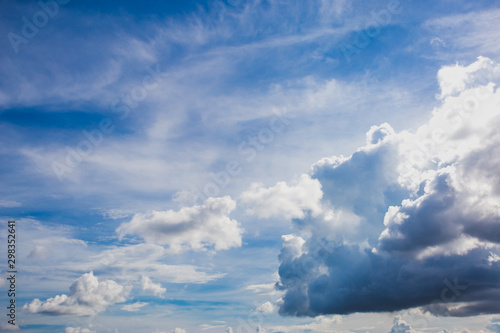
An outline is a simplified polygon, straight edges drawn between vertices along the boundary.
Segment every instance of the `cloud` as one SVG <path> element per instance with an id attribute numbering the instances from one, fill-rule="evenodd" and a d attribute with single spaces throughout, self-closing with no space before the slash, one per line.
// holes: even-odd
<path id="1" fill-rule="evenodd" d="M 235 209 L 237 203 L 228 196 L 219 198 L 208 198 L 202 206 L 185 207 L 178 211 L 154 211 L 149 214 L 136 214 L 130 222 L 122 224 L 117 230 L 121 238 L 130 234 L 137 234 L 147 242 L 169 246 L 172 251 L 178 252 L 184 249 L 192 249 L 198 251 L 210 249 L 223 250 L 241 246 L 241 236 L 243 232 L 237 221 L 229 218 L 230 212 Z"/>
<path id="2" fill-rule="evenodd" d="M 142 302 L 136 302 L 136 303 L 124 305 L 121 309 L 125 311 L 132 312 L 136 312 L 140 310 L 142 308 L 148 305 L 148 303 Z"/>
<path id="3" fill-rule="evenodd" d="M 22 206 L 22 204 L 16 201 L 2 200 L 0 200 L 0 207 L 5 208 L 9 208 L 18 207 Z"/>
<path id="4" fill-rule="evenodd" d="M 323 195 L 320 204 L 323 210 L 316 215 L 304 209 L 303 216 L 292 219 L 294 234 L 283 236 L 277 287 L 285 293 L 279 311 L 281 315 L 308 316 L 362 312 L 387 312 L 419 307 L 437 316 L 468 316 L 500 312 L 500 263 L 496 259 L 500 252 L 500 212 L 497 205 L 500 200 L 500 136 L 497 129 L 500 125 L 500 91 L 495 87 L 500 78 L 484 75 L 498 70 L 498 64 L 480 56 L 476 62 L 466 67 L 458 65 L 442 69 L 438 78 L 442 89 L 440 106 L 435 108 L 429 121 L 414 132 L 396 132 L 387 124 L 371 127 L 367 134 L 367 143 L 348 157 L 336 156 L 322 159 L 312 166 L 310 178 L 319 181 Z"/>
<path id="5" fill-rule="evenodd" d="M 256 308 L 256 311 L 260 313 L 270 313 L 274 312 L 275 308 L 273 304 L 270 302 L 268 301 L 266 302 L 260 306 Z"/>
<path id="6" fill-rule="evenodd" d="M 63 266 L 65 269 L 78 270 L 105 269 L 109 272 L 115 272 L 121 276 L 127 276 L 131 282 L 141 281 L 144 274 L 147 273 L 148 277 L 164 282 L 175 283 L 206 283 L 224 276 L 225 275 L 220 273 L 212 274 L 202 271 L 197 267 L 193 265 L 172 265 L 163 263 L 170 253 L 163 246 L 143 243 L 141 244 L 115 247 L 103 251 L 92 256 L 88 262 L 67 263 Z"/>
<path id="7" fill-rule="evenodd" d="M 160 284 L 152 282 L 150 278 L 145 276 L 142 276 L 141 281 L 142 289 L 146 291 L 152 291 L 155 296 L 161 296 L 166 292 L 166 288 L 163 288 Z"/>
<path id="8" fill-rule="evenodd" d="M 13 331 L 20 330 L 19 326 L 18 325 L 14 325 L 3 323 L 0 326 L 1 329 L 5 331 Z"/>
<path id="9" fill-rule="evenodd" d="M 390 333 L 415 333 L 415 332 L 408 323 L 407 323 L 399 316 L 397 317 L 395 317 L 393 322 L 393 326 L 389 332 Z"/>
<path id="10" fill-rule="evenodd" d="M 29 304 L 24 305 L 23 309 L 30 313 L 38 313 L 52 315 L 66 315 L 89 316 L 95 315 L 106 310 L 106 308 L 116 303 L 125 302 L 129 292 L 129 289 L 111 280 L 99 282 L 97 277 L 91 272 L 83 275 L 79 278 L 71 285 L 69 295 L 64 294 L 42 301 L 35 299 Z"/>
<path id="11" fill-rule="evenodd" d="M 71 327 L 67 327 L 64 333 L 96 333 L 96 331 L 94 331 L 84 328 L 77 327 L 75 328 Z"/>
<path id="12" fill-rule="evenodd" d="M 342 317 L 337 315 L 333 316 L 319 316 L 314 319 L 311 323 L 300 325 L 278 326 L 272 327 L 271 331 L 274 332 L 334 332 L 333 328 L 338 324 L 342 323 Z M 263 332 L 267 331 L 262 328 L 261 327 L 262 331 L 257 332 Z"/>
<path id="13" fill-rule="evenodd" d="M 314 215 L 320 214 L 321 210 L 320 201 L 323 195 L 320 182 L 304 174 L 300 178 L 294 186 L 289 186 L 284 182 L 280 182 L 270 188 L 264 188 L 262 184 L 254 183 L 249 190 L 241 194 L 241 202 L 251 207 L 247 211 L 249 214 L 264 218 L 279 216 L 289 219 L 292 218 L 303 218 L 306 211 L 310 211 Z"/>
<path id="14" fill-rule="evenodd" d="M 500 333 L 500 319 L 496 318 L 498 319 L 493 319 L 491 320 L 491 324 L 486 327 L 489 331 L 497 333 Z"/>
<path id="15" fill-rule="evenodd" d="M 440 69 L 437 76 L 441 91 L 440 98 L 456 95 L 467 89 L 470 89 L 476 87 L 480 84 L 486 84 L 488 79 L 498 79 L 500 76 L 500 66 L 496 66 L 491 59 L 484 57 L 479 57 L 477 61 L 467 66 L 463 66 L 456 64 L 452 66 L 445 66 Z"/>
<path id="16" fill-rule="evenodd" d="M 172 330 L 172 333 L 186 333 L 186 330 L 180 328 L 176 328 Z"/>
<path id="17" fill-rule="evenodd" d="M 276 294 L 275 283 L 269 283 L 267 284 L 262 284 L 250 285 L 245 288 L 245 289 L 250 290 L 256 294 L 261 295 L 272 295 Z"/>

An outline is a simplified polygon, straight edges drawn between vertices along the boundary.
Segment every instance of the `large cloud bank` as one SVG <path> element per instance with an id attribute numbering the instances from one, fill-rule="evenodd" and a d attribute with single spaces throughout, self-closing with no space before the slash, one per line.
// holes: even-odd
<path id="1" fill-rule="evenodd" d="M 304 207 L 304 215 L 293 212 L 294 234 L 284 236 L 280 260 L 278 288 L 285 292 L 280 310 L 282 315 L 305 316 L 391 311 L 418 307 L 435 315 L 452 316 L 465 316 L 500 312 L 500 173 L 500 94 L 496 85 L 500 80 L 500 66 L 487 58 L 482 57 L 468 66 L 456 65 L 442 68 L 437 75 L 441 93 L 438 97 L 441 105 L 433 110 L 430 120 L 414 132 L 405 131 L 397 133 L 387 124 L 372 127 L 367 134 L 367 144 L 348 157 L 341 156 L 325 158 L 314 164 L 309 176 L 320 183 L 323 194 L 319 208 L 310 204 Z M 280 193 L 277 189 L 289 189 L 282 183 L 267 191 L 255 187 L 254 198 Z M 265 211 L 273 211 L 268 205 L 274 201 L 268 199 Z M 315 199 L 322 197 L 314 186 Z"/>

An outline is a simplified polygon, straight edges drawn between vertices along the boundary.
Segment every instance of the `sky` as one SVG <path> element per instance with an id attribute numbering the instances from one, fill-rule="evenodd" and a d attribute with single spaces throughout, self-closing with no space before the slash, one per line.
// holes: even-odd
<path id="1" fill-rule="evenodd" d="M 346 332 L 404 333 L 500 332 L 500 94 L 500 1 L 332 0 L 197 0 L 141 1 L 14 0 L 0 2 L 0 240 L 3 245 L 1 271 L 2 331 L 77 333 L 149 333 Z M 16 220 L 16 324 L 10 324 L 6 315 L 10 303 L 7 258 L 8 220 Z"/>

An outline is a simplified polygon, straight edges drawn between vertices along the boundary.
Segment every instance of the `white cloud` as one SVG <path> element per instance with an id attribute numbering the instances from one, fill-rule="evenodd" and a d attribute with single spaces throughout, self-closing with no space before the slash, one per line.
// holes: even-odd
<path id="1" fill-rule="evenodd" d="M 78 327 L 75 328 L 71 327 L 67 327 L 64 333 L 96 333 L 96 331 L 93 331 L 86 328 L 82 328 Z"/>
<path id="2" fill-rule="evenodd" d="M 480 54 L 487 54 L 491 56 L 496 56 L 500 55 L 500 47 L 496 41 L 500 37 L 500 33 L 497 28 L 500 11 L 497 7 L 482 11 L 470 11 L 466 13 L 439 17 L 431 20 L 425 23 L 424 27 L 428 28 L 432 34 L 438 35 L 440 42 L 448 47 L 439 52 L 453 51 L 450 58 L 458 59 L 457 52 L 461 58 L 466 54 L 473 56 Z"/>
<path id="3" fill-rule="evenodd" d="M 142 288 L 143 290 L 148 291 L 152 291 L 155 296 L 161 296 L 166 292 L 166 288 L 164 288 L 158 283 L 154 283 L 150 278 L 146 276 L 142 276 L 141 282 Z"/>
<path id="4" fill-rule="evenodd" d="M 318 316 L 310 323 L 300 325 L 280 326 L 276 326 L 272 328 L 273 332 L 330 332 L 336 332 L 335 326 L 342 322 L 342 317 L 337 315 L 333 316 Z"/>
<path id="5" fill-rule="evenodd" d="M 208 198 L 202 206 L 185 207 L 178 211 L 154 211 L 149 214 L 136 214 L 130 222 L 122 224 L 117 230 L 121 238 L 128 234 L 136 234 L 143 238 L 146 242 L 169 246 L 173 252 L 178 252 L 184 249 L 192 249 L 198 251 L 210 249 L 223 250 L 241 246 L 241 236 L 243 232 L 237 221 L 229 218 L 231 211 L 235 209 L 236 203 L 229 196 L 218 198 Z"/>
<path id="6" fill-rule="evenodd" d="M 0 207 L 5 208 L 9 208 L 18 207 L 22 206 L 22 204 L 16 201 L 2 200 L 0 200 Z"/>
<path id="7" fill-rule="evenodd" d="M 271 313 L 275 311 L 275 306 L 270 302 L 268 301 L 266 302 L 260 306 L 256 308 L 256 311 L 260 313 Z"/>
<path id="8" fill-rule="evenodd" d="M 399 316 L 398 316 L 394 318 L 393 325 L 389 333 L 415 333 L 415 332 L 408 323 L 407 323 Z"/>
<path id="9" fill-rule="evenodd" d="M 148 303 L 144 302 L 136 302 L 136 303 L 124 305 L 121 309 L 125 311 L 132 312 L 136 312 L 140 310 L 142 308 L 148 305 Z"/>
<path id="10" fill-rule="evenodd" d="M 275 186 L 268 188 L 264 188 L 262 184 L 254 183 L 249 190 L 241 194 L 241 201 L 251 208 L 247 209 L 247 213 L 258 216 L 262 218 L 266 218 L 278 216 L 288 218 L 303 218 L 305 214 L 304 211 L 310 211 L 314 215 L 321 213 L 321 207 L 320 202 L 323 195 L 319 181 L 310 178 L 310 176 L 303 174 L 294 186 L 290 186 L 283 182 L 278 182 Z"/>
<path id="11" fill-rule="evenodd" d="M 152 244 L 138 244 L 134 245 L 116 247 L 106 250 L 92 256 L 89 261 L 76 263 L 66 263 L 63 267 L 67 269 L 76 270 L 106 269 L 109 271 L 116 271 L 120 272 L 120 276 L 124 276 L 128 278 L 130 282 L 141 281 L 143 275 L 147 273 L 148 277 L 164 282 L 177 283 L 205 283 L 219 278 L 225 275 L 220 273 L 212 274 L 199 270 L 199 268 L 193 265 L 171 265 L 165 263 L 165 259 L 168 258 L 169 252 L 163 246 Z"/>
<path id="12" fill-rule="evenodd" d="M 83 275 L 79 278 L 71 285 L 69 295 L 63 294 L 42 302 L 38 299 L 33 300 L 30 304 L 24 305 L 23 309 L 31 313 L 38 313 L 54 315 L 66 315 L 89 316 L 95 315 L 106 310 L 106 308 L 116 303 L 125 302 L 129 292 L 129 289 L 111 280 L 99 282 L 98 278 L 93 275 L 93 271 Z"/>
<path id="13" fill-rule="evenodd" d="M 456 95 L 467 89 L 476 88 L 479 84 L 483 85 L 496 79 L 500 78 L 500 65 L 495 65 L 491 59 L 484 57 L 478 57 L 477 61 L 467 66 L 463 66 L 456 64 L 452 66 L 445 66 L 440 69 L 437 76 L 441 91 L 440 98 Z"/>
<path id="14" fill-rule="evenodd" d="M 186 333 L 186 330 L 179 328 L 174 328 L 176 329 L 172 330 L 172 333 Z"/>
<path id="15" fill-rule="evenodd" d="M 267 284 L 262 284 L 250 285 L 245 288 L 248 290 L 250 290 L 256 294 L 261 295 L 272 295 L 276 293 L 277 292 L 275 288 L 275 283 L 269 283 Z"/>
<path id="16" fill-rule="evenodd" d="M 20 330 L 19 326 L 17 325 L 13 325 L 5 323 L 2 323 L 0 326 L 1 329 L 7 331 L 13 331 Z"/>

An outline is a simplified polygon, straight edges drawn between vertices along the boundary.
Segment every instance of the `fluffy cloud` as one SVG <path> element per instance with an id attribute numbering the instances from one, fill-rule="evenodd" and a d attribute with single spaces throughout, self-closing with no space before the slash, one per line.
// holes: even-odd
<path id="1" fill-rule="evenodd" d="M 172 251 L 177 252 L 187 248 L 199 251 L 210 249 L 223 250 L 241 246 L 241 236 L 243 232 L 237 221 L 229 218 L 229 214 L 235 209 L 236 203 L 229 196 L 218 198 L 208 198 L 202 206 L 185 207 L 178 211 L 154 211 L 149 214 L 136 214 L 129 223 L 122 224 L 117 230 L 121 238 L 129 234 L 135 234 L 143 238 L 146 242 L 169 246 Z"/>
<path id="2" fill-rule="evenodd" d="M 443 68 L 438 75 L 441 92 L 441 106 L 434 109 L 430 120 L 414 132 L 405 131 L 397 133 L 387 124 L 372 127 L 367 134 L 367 144 L 348 157 L 343 156 L 324 158 L 313 165 L 309 178 L 319 181 L 323 195 L 320 212 L 315 214 L 303 206 L 302 214 L 282 215 L 293 218 L 294 235 L 284 235 L 280 261 L 278 288 L 285 292 L 280 310 L 283 315 L 308 316 L 362 312 L 383 312 L 419 307 L 435 315 L 459 317 L 500 312 L 500 262 L 496 260 L 500 249 L 500 179 L 498 171 L 500 167 L 500 93 L 496 87 L 500 66 L 481 56 L 476 62 L 466 67 L 457 65 Z M 272 188 L 259 190 L 263 193 L 279 192 Z M 396 329 L 405 329 L 405 323 L 396 322 Z"/>
<path id="3" fill-rule="evenodd" d="M 310 211 L 314 216 L 321 212 L 320 202 L 323 195 L 319 181 L 312 179 L 307 175 L 302 175 L 295 186 L 289 186 L 284 182 L 279 182 L 274 187 L 268 188 L 264 188 L 262 184 L 252 184 L 251 189 L 241 194 L 241 199 L 243 203 L 251 207 L 246 211 L 250 214 L 256 215 L 262 218 L 267 218 L 275 216 L 281 216 L 285 218 L 304 218 L 304 211 Z"/>
<path id="4" fill-rule="evenodd" d="M 394 318 L 393 325 L 389 333 L 415 333 L 415 332 L 408 323 L 404 321 L 401 317 L 397 316 L 399 317 Z"/>
<path id="5" fill-rule="evenodd" d="M 30 313 L 39 313 L 53 315 L 66 315 L 89 316 L 95 315 L 106 310 L 106 308 L 116 303 L 125 302 L 129 292 L 129 289 L 111 280 L 99 282 L 97 277 L 91 272 L 81 276 L 71 285 L 69 295 L 63 294 L 46 300 L 42 302 L 38 299 L 33 300 L 30 304 L 27 304 L 22 308 Z"/>
<path id="6" fill-rule="evenodd" d="M 148 277 L 144 276 L 142 276 L 141 281 L 141 285 L 143 290 L 148 291 L 152 291 L 155 296 L 161 296 L 166 292 L 166 288 L 162 288 L 161 284 L 155 283 Z"/>
<path id="7" fill-rule="evenodd" d="M 274 312 L 275 308 L 273 304 L 270 302 L 268 301 L 261 305 L 262 306 L 257 307 L 256 311 L 260 313 L 270 313 Z"/>

